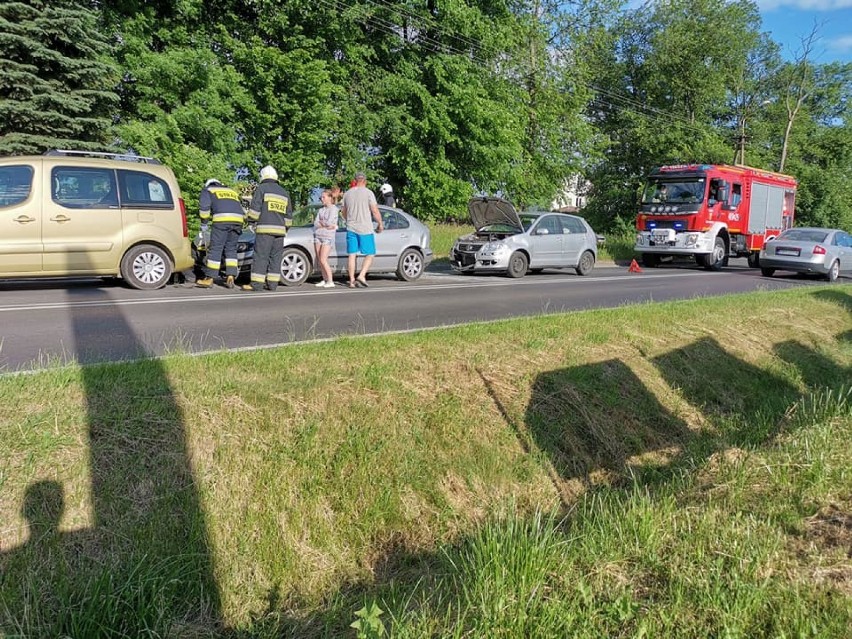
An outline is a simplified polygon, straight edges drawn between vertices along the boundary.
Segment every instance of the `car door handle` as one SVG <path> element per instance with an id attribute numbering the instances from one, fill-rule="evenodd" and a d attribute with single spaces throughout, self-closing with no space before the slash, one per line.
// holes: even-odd
<path id="1" fill-rule="evenodd" d="M 408 239 L 409 235 L 407 234 L 401 234 L 400 237 L 402 239 Z"/>
<path id="2" fill-rule="evenodd" d="M 15 218 L 15 221 L 24 224 L 36 221 L 36 218 L 32 217 L 29 217 L 25 215 L 20 215 L 19 217 Z"/>
<path id="3" fill-rule="evenodd" d="M 51 221 L 54 221 L 62 223 L 62 222 L 66 222 L 71 220 L 71 218 L 64 215 L 58 215 L 58 216 L 50 218 Z"/>

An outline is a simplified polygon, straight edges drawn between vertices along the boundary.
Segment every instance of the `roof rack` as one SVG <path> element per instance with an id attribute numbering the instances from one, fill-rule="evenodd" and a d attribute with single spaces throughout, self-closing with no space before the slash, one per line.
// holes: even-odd
<path id="1" fill-rule="evenodd" d="M 140 156 L 130 153 L 114 153 L 94 151 L 69 150 L 61 149 L 53 149 L 45 152 L 44 156 L 70 156 L 93 157 L 100 157 L 119 160 L 152 164 L 161 164 L 161 162 L 155 158 L 151 157 Z"/>

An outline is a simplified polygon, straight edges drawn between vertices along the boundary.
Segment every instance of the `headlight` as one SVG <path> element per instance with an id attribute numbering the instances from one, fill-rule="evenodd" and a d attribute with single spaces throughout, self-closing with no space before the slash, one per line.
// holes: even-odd
<path id="1" fill-rule="evenodd" d="M 692 246 L 697 243 L 699 238 L 699 234 L 695 233 L 690 233 L 686 235 L 685 242 L 685 246 Z"/>
<path id="2" fill-rule="evenodd" d="M 643 234 L 637 234 L 636 239 L 636 244 L 639 245 L 644 245 L 644 238 Z"/>
<path id="3" fill-rule="evenodd" d="M 485 252 L 494 253 L 499 253 L 508 249 L 505 244 L 501 242 L 488 242 L 483 246 L 481 250 Z"/>
<path id="4" fill-rule="evenodd" d="M 244 252 L 248 250 L 249 246 L 249 244 L 245 242 L 239 242 L 237 246 L 237 251 L 240 252 Z"/>

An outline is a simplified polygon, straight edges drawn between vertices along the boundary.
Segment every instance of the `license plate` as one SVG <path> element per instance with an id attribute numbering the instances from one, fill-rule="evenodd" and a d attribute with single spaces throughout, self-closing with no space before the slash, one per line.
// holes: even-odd
<path id="1" fill-rule="evenodd" d="M 782 248 L 780 247 L 776 249 L 776 255 L 793 256 L 800 256 L 800 249 L 788 248 Z"/>

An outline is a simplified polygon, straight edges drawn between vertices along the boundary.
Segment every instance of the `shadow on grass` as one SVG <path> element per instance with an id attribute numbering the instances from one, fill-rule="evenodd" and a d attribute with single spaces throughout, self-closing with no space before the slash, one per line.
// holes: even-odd
<path id="1" fill-rule="evenodd" d="M 4 557 L 0 594 L 5 606 L 0 607 L 0 631 L 26 636 L 123 637 L 188 635 L 211 636 L 221 627 L 219 596 L 214 576 L 206 523 L 190 461 L 182 413 L 162 362 L 154 358 L 121 364 L 92 363 L 116 356 L 117 349 L 131 356 L 145 355 L 145 348 L 118 306 L 111 304 L 105 292 L 87 293 L 87 305 L 73 305 L 76 290 L 70 289 L 75 352 L 82 364 L 80 372 L 85 403 L 93 527 L 78 533 L 60 533 L 57 528 L 63 511 L 63 487 L 57 482 L 36 482 L 27 489 L 23 511 L 30 529 L 27 543 Z"/>

